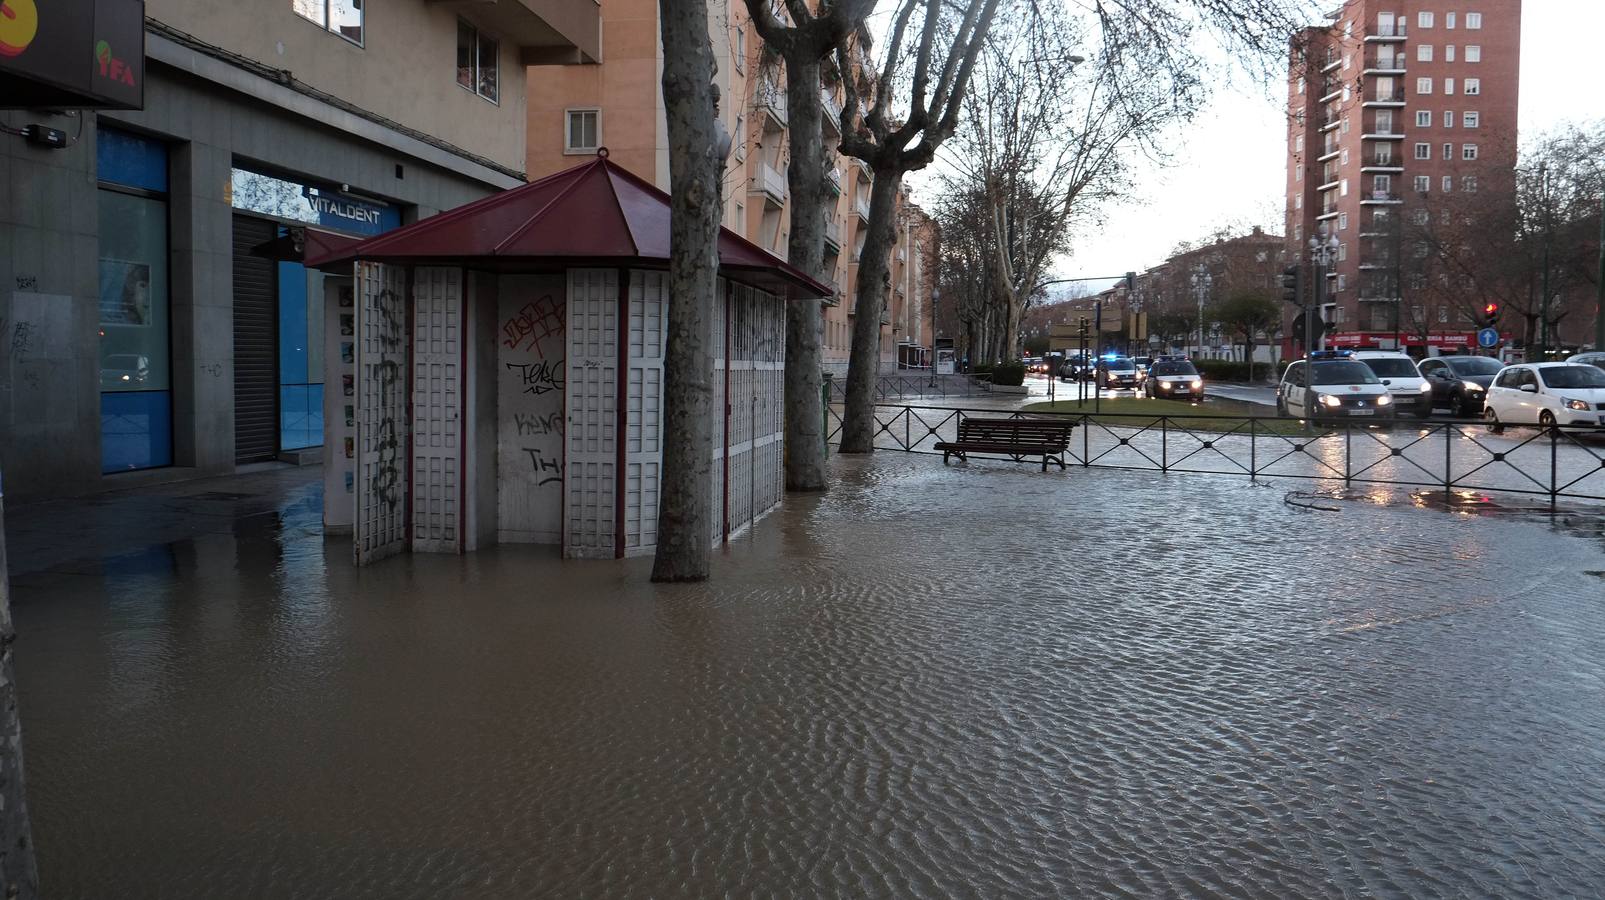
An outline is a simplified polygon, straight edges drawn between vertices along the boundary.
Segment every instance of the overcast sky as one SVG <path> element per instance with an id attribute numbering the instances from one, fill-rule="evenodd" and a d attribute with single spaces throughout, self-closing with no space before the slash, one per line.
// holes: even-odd
<path id="1" fill-rule="evenodd" d="M 1270 90 L 1238 74 L 1236 84 L 1222 86 L 1194 123 L 1176 131 L 1170 143 L 1173 156 L 1170 167 L 1146 166 L 1134 181 L 1132 202 L 1109 210 L 1102 230 L 1076 236 L 1074 255 L 1059 264 L 1055 277 L 1108 274 L 1148 268 L 1163 261 L 1178 242 L 1200 239 L 1222 225 L 1260 225 L 1279 234 L 1285 202 L 1285 87 L 1279 83 Z M 1601 83 L 1599 37 L 1605 30 L 1605 0 L 1524 0 L 1519 125 L 1523 139 L 1566 122 L 1605 115 L 1596 87 Z M 911 179 L 918 200 L 927 189 L 921 180 Z"/>

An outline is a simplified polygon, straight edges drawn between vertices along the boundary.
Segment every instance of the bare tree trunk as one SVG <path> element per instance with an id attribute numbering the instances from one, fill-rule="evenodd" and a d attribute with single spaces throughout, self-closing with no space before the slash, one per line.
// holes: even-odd
<path id="1" fill-rule="evenodd" d="M 717 239 L 721 205 L 719 136 L 714 123 L 718 96 L 712 81 L 715 70 L 709 35 L 706 0 L 660 0 L 663 65 L 662 81 L 670 153 L 671 239 L 669 277 L 670 297 L 664 367 L 664 434 L 663 469 L 653 581 L 700 581 L 708 578 L 711 541 L 710 490 L 712 455 L 712 365 L 708 345 L 708 318 L 717 290 Z"/>
<path id="2" fill-rule="evenodd" d="M 787 54 L 788 126 L 792 161 L 787 173 L 791 205 L 788 261 L 813 277 L 824 280 L 823 262 L 827 167 L 822 133 L 821 68 L 820 58 L 800 59 L 797 54 Z M 785 478 L 788 491 L 821 491 L 826 489 L 820 334 L 822 313 L 819 301 L 805 300 L 786 303 L 787 329 L 785 352 Z"/>
<path id="3" fill-rule="evenodd" d="M 1006 361 L 1012 360 L 1015 350 L 1019 345 L 1019 329 L 1022 313 L 1021 305 L 1014 300 L 1012 293 L 1004 296 L 1004 315 L 1002 341 L 1003 354 L 1001 358 Z"/>
<path id="4" fill-rule="evenodd" d="M 10 599 L 3 524 L 3 499 L 0 499 L 0 805 L 0 869 L 0 879 L 5 897 L 32 900 L 38 897 L 38 877 L 29 816 L 26 804 L 20 718 L 12 648 L 15 635 L 10 609 Z"/>
<path id="5" fill-rule="evenodd" d="M 857 296 L 847 378 L 840 453 L 872 453 L 875 428 L 873 393 L 878 376 L 882 311 L 886 301 L 890 254 L 895 237 L 894 203 L 901 181 L 901 171 L 876 171 L 871 190 L 869 224 L 859 263 L 856 287 Z"/>

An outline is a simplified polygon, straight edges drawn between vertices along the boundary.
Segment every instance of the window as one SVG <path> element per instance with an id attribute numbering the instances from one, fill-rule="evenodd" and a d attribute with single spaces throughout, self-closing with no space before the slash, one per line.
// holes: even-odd
<path id="1" fill-rule="evenodd" d="M 1340 196 L 1347 196 L 1349 191 L 1349 184 L 1348 179 L 1342 179 L 1340 182 Z"/>
<path id="2" fill-rule="evenodd" d="M 1302 210 L 1304 198 L 1302 193 L 1300 193 L 1295 196 L 1295 209 Z"/>
<path id="3" fill-rule="evenodd" d="M 1381 194 L 1388 194 L 1391 190 L 1391 175 L 1385 174 L 1378 174 L 1373 176 L 1373 192 Z"/>
<path id="4" fill-rule="evenodd" d="M 1480 45 L 1467 45 L 1465 48 L 1465 61 L 1469 63 L 1476 63 L 1480 62 L 1481 54 L 1481 50 Z"/>
<path id="5" fill-rule="evenodd" d="M 1304 136 L 1301 134 L 1295 137 L 1295 152 L 1302 152 L 1304 149 Z"/>
<path id="6" fill-rule="evenodd" d="M 1456 12 L 1446 12 L 1445 19 L 1445 29 L 1454 29 L 1456 26 Z"/>
<path id="7" fill-rule="evenodd" d="M 499 103 L 498 59 L 499 45 L 497 41 L 481 33 L 475 26 L 458 19 L 457 65 L 457 84 L 494 103 Z"/>
<path id="8" fill-rule="evenodd" d="M 1430 127 L 1432 123 L 1432 115 L 1431 111 L 1423 110 L 1416 111 L 1416 127 Z"/>
<path id="9" fill-rule="evenodd" d="M 1438 313 L 1438 321 L 1441 323 L 1446 323 L 1449 319 L 1447 307 L 1439 307 L 1437 311 Z"/>
<path id="10" fill-rule="evenodd" d="M 738 73 L 743 72 L 745 67 L 746 51 L 745 28 L 737 27 L 735 31 L 733 66 Z"/>
<path id="11" fill-rule="evenodd" d="M 1462 147 L 1462 159 L 1467 161 L 1476 160 L 1478 157 L 1478 144 L 1464 144 Z"/>
<path id="12" fill-rule="evenodd" d="M 1429 44 L 1420 44 L 1417 48 L 1417 60 L 1420 62 L 1429 62 L 1433 61 L 1433 45 Z"/>
<path id="13" fill-rule="evenodd" d="M 1340 165 L 1346 166 L 1349 161 L 1349 152 L 1347 148 L 1340 150 Z"/>
<path id="14" fill-rule="evenodd" d="M 1300 95 L 1306 94 L 1307 84 L 1305 77 L 1300 77 L 1297 82 L 1297 86 L 1296 93 Z"/>
<path id="15" fill-rule="evenodd" d="M 1350 124 L 1348 117 L 1344 116 L 1341 121 L 1340 130 L 1340 134 L 1348 134 Z"/>
<path id="16" fill-rule="evenodd" d="M 1480 95 L 1480 79 L 1476 78 L 1467 78 L 1464 82 L 1464 93 L 1467 95 Z"/>
<path id="17" fill-rule="evenodd" d="M 1375 123 L 1377 132 L 1381 134 L 1393 134 L 1393 114 L 1392 110 L 1385 109 L 1383 110 L 1378 110 L 1375 115 Z"/>
<path id="18" fill-rule="evenodd" d="M 1462 190 L 1468 193 L 1473 193 L 1477 191 L 1477 177 L 1473 175 L 1462 176 Z"/>
<path id="19" fill-rule="evenodd" d="M 594 153 L 600 146 L 600 109 L 573 109 L 567 111 L 567 120 L 565 146 L 565 153 Z"/>
<path id="20" fill-rule="evenodd" d="M 1430 11 L 1422 11 L 1418 13 L 1418 27 L 1423 29 L 1433 27 L 1434 23 L 1434 13 Z"/>
<path id="21" fill-rule="evenodd" d="M 1346 242 L 1340 242 L 1338 249 L 1338 261 L 1346 261 L 1348 255 Z"/>
<path id="22" fill-rule="evenodd" d="M 1346 212 L 1339 214 L 1338 221 L 1338 230 L 1346 230 L 1348 225 L 1348 217 Z"/>
<path id="23" fill-rule="evenodd" d="M 1444 95 L 1453 95 L 1455 92 L 1455 78 L 1444 78 Z"/>
<path id="24" fill-rule="evenodd" d="M 1447 161 L 1453 159 L 1454 144 L 1445 142 L 1442 146 L 1443 150 L 1443 159 Z"/>
<path id="25" fill-rule="evenodd" d="M 1342 291 L 1346 289 L 1346 275 L 1341 273 L 1337 275 L 1336 291 Z M 1335 311 L 1335 321 L 1341 324 L 1344 320 L 1344 309 L 1338 306 Z"/>
<path id="26" fill-rule="evenodd" d="M 1295 180 L 1299 182 L 1303 181 L 1303 176 L 1304 166 L 1299 166 L 1295 168 Z"/>
<path id="27" fill-rule="evenodd" d="M 1421 77 L 1417 79 L 1416 92 L 1421 95 L 1430 95 L 1432 92 L 1433 80 L 1429 77 Z"/>
<path id="28" fill-rule="evenodd" d="M 1295 242 L 1302 242 L 1302 225 L 1299 224 L 1294 226 L 1294 238 Z"/>
<path id="29" fill-rule="evenodd" d="M 1446 193 L 1452 192 L 1453 186 L 1452 176 L 1442 176 L 1442 191 Z"/>
<path id="30" fill-rule="evenodd" d="M 1428 211 L 1423 209 L 1419 209 L 1412 212 L 1412 222 L 1417 225 L 1426 226 L 1430 219 L 1430 215 Z"/>
<path id="31" fill-rule="evenodd" d="M 1468 12 L 1465 17 L 1465 27 L 1470 30 L 1479 30 L 1482 26 L 1482 14 L 1478 12 Z"/>
<path id="32" fill-rule="evenodd" d="M 1426 193 L 1430 191 L 1430 187 L 1431 181 L 1430 176 L 1419 175 L 1414 177 L 1414 188 L 1417 193 Z"/>
<path id="33" fill-rule="evenodd" d="M 1465 128 L 1476 128 L 1480 127 L 1480 113 L 1477 111 L 1465 111 L 1462 115 L 1462 126 Z"/>
<path id="34" fill-rule="evenodd" d="M 172 465 L 172 432 L 168 220 L 168 153 L 165 144 L 102 126 L 96 143 L 100 240 L 98 266 L 98 332 L 102 472 L 112 472 Z"/>
<path id="35" fill-rule="evenodd" d="M 1424 142 L 1415 143 L 1414 152 L 1414 158 L 1420 160 L 1426 160 L 1431 159 L 1431 144 Z"/>
<path id="36" fill-rule="evenodd" d="M 1449 44 L 1445 46 L 1445 53 L 1444 60 L 1447 62 L 1454 62 L 1456 58 L 1456 45 Z"/>
<path id="37" fill-rule="evenodd" d="M 293 12 L 330 32 L 338 35 L 359 46 L 363 45 L 364 38 L 363 25 L 363 0 L 291 0 Z"/>
<path id="38" fill-rule="evenodd" d="M 1455 114 L 1453 111 L 1445 110 L 1443 116 L 1443 127 L 1448 128 L 1454 128 Z"/>

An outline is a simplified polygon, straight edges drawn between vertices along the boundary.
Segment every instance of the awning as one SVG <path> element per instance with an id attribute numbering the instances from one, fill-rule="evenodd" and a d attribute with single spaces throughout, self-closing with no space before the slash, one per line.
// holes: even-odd
<path id="1" fill-rule="evenodd" d="M 607 159 L 604 151 L 593 161 L 322 255 L 307 254 L 307 265 L 326 270 L 343 270 L 357 260 L 408 265 L 457 265 L 512 273 L 558 271 L 565 268 L 621 266 L 663 269 L 669 265 L 670 199 L 666 193 Z M 774 255 L 721 226 L 718 237 L 720 272 L 726 278 L 792 299 L 830 297 L 831 289 Z"/>

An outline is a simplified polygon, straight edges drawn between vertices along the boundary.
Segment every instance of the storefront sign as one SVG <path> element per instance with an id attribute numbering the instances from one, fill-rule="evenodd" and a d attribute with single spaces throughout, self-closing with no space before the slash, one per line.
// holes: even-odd
<path id="1" fill-rule="evenodd" d="M 1424 336 L 1418 333 L 1408 332 L 1395 333 L 1391 332 L 1338 332 L 1328 336 L 1327 344 L 1335 348 L 1374 347 L 1385 341 L 1391 345 L 1397 336 L 1405 346 L 1427 346 L 1445 349 L 1477 347 L 1477 333 L 1472 331 L 1428 333 Z"/>
<path id="2" fill-rule="evenodd" d="M 321 226 L 332 231 L 364 236 L 376 235 L 400 227 L 400 208 L 381 202 L 351 197 L 331 187 L 319 187 L 235 167 L 231 173 L 228 199 L 232 207 L 285 220 Z"/>
<path id="3" fill-rule="evenodd" d="M 83 108 L 138 109 L 143 107 L 144 65 L 144 5 L 142 0 L 0 0 L 0 108 Z"/>
<path id="4" fill-rule="evenodd" d="M 391 207 L 343 196 L 323 194 L 314 188 L 305 188 L 305 195 L 312 210 L 318 217 L 319 223 L 337 229 L 368 234 L 377 234 L 387 229 L 384 224 L 385 214 Z"/>

